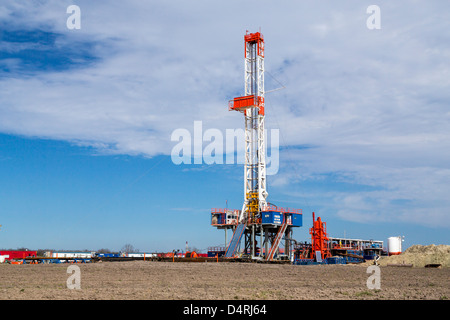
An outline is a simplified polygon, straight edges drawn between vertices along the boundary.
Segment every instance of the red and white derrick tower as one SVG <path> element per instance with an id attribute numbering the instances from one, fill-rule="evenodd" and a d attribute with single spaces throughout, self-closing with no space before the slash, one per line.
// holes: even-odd
<path id="1" fill-rule="evenodd" d="M 264 104 L 264 40 L 261 32 L 245 34 L 245 96 L 236 98 L 229 103 L 229 109 L 239 111 L 244 114 L 245 122 L 245 152 L 244 175 L 244 203 L 239 218 L 240 223 L 247 221 L 254 222 L 254 220 L 259 218 L 258 213 L 266 209 L 268 192 L 266 186 L 266 150 L 264 125 L 265 121 Z"/>
<path id="2" fill-rule="evenodd" d="M 270 205 L 267 200 L 266 161 L 265 126 L 265 112 L 264 105 L 265 101 L 264 80 L 264 38 L 260 32 L 252 33 L 244 35 L 245 49 L 245 95 L 234 99 L 229 102 L 229 110 L 239 111 L 244 115 L 245 125 L 244 201 L 243 205 L 241 210 L 218 209 L 212 209 L 212 225 L 220 229 L 232 229 L 234 233 L 230 243 L 224 242 L 227 248 L 226 257 L 234 256 L 239 246 L 242 234 L 245 239 L 245 248 L 243 253 L 254 257 L 258 256 L 267 260 L 272 260 L 278 249 L 280 243 L 283 237 L 286 239 L 285 250 L 289 250 L 289 241 L 292 228 L 301 226 L 301 210 L 280 208 Z M 256 239 L 260 237 L 259 243 Z"/>

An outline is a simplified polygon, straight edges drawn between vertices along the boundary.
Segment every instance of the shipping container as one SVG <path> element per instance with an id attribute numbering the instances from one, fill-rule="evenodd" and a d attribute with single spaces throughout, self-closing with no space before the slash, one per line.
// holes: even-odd
<path id="1" fill-rule="evenodd" d="M 158 255 L 155 253 L 126 253 L 126 257 L 143 258 L 150 258 L 155 257 Z"/>
<path id="2" fill-rule="evenodd" d="M 92 258 L 95 254 L 95 252 L 53 252 L 49 251 L 51 252 L 46 252 L 45 255 L 47 257 L 60 259 L 69 258 Z"/>
<path id="3" fill-rule="evenodd" d="M 283 214 L 279 212 L 273 211 L 264 211 L 266 212 L 262 212 L 262 224 L 274 224 L 279 225 L 283 223 Z"/>
<path id="4" fill-rule="evenodd" d="M 99 257 L 120 257 L 120 254 L 118 253 L 96 253 L 96 256 Z"/>
<path id="5" fill-rule="evenodd" d="M 25 250 L 27 251 L 13 250 L 3 250 L 5 251 L 0 251 L 0 255 L 3 256 L 5 256 L 5 260 L 19 259 L 23 259 L 29 257 L 36 257 L 37 255 L 37 251 L 31 251 Z"/>
<path id="6" fill-rule="evenodd" d="M 288 219 L 288 222 L 294 227 L 301 227 L 302 225 L 302 214 L 288 213 L 290 214 L 286 214 Z"/>

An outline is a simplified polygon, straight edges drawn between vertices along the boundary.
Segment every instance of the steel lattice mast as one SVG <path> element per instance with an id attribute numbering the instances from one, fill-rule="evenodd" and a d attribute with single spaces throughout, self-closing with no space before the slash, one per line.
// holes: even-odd
<path id="1" fill-rule="evenodd" d="M 260 212 L 266 208 L 268 193 L 266 187 L 266 162 L 265 158 L 266 152 L 264 122 L 265 124 L 264 103 L 264 40 L 262 34 L 258 32 L 245 35 L 245 96 L 234 100 L 231 109 L 243 112 L 245 117 L 245 153 L 244 176 L 244 202 L 239 219 L 239 221 L 249 220 L 252 222 L 259 217 Z M 241 103 L 234 103 L 235 101 L 241 99 Z"/>

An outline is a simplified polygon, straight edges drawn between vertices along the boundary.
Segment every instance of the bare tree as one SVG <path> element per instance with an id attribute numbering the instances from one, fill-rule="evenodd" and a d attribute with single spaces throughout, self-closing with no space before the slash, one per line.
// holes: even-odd
<path id="1" fill-rule="evenodd" d="M 98 250 L 97 249 L 97 253 L 110 253 L 112 252 L 108 249 L 106 248 L 102 248 Z"/>
<path id="2" fill-rule="evenodd" d="M 134 247 L 134 246 L 130 244 L 126 244 L 122 247 L 121 251 L 124 252 L 131 253 L 138 252 L 139 250 L 135 248 Z"/>

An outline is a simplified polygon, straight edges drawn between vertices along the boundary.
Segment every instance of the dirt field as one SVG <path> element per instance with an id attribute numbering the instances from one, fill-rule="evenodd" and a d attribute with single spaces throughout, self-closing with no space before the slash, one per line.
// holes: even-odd
<path id="1" fill-rule="evenodd" d="M 304 266 L 246 263 L 204 262 L 199 263 L 131 261 L 129 262 L 107 262 L 84 264 L 77 264 L 80 268 L 81 289 L 67 289 L 67 279 L 72 275 L 67 273 L 68 264 L 11 265 L 7 264 L 0 265 L 0 299 L 54 299 L 58 300 L 73 299 L 94 299 L 109 300 L 113 299 L 180 300 L 217 300 L 272 300 L 333 299 L 358 300 L 362 299 L 415 300 L 420 299 L 441 300 L 450 298 L 450 268 L 413 268 L 381 266 L 381 290 L 368 290 L 366 282 L 370 274 L 366 273 L 368 265 L 322 265 Z"/>

